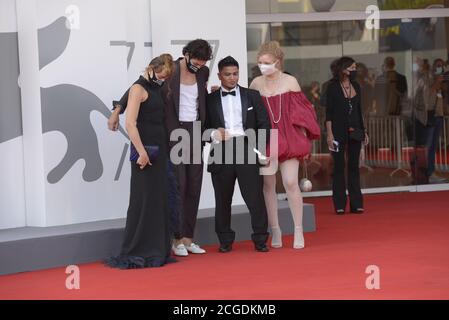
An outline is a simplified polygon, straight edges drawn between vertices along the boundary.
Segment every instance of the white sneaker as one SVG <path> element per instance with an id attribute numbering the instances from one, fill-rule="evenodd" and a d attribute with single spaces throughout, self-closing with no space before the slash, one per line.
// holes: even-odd
<path id="1" fill-rule="evenodd" d="M 188 256 L 188 253 L 186 247 L 185 248 L 184 244 L 180 244 L 176 246 L 174 245 L 173 244 L 172 249 L 173 251 L 176 256 Z"/>
<path id="2" fill-rule="evenodd" d="M 191 246 L 185 246 L 185 247 L 187 250 L 188 251 L 195 254 L 201 254 L 206 253 L 206 250 L 205 250 L 201 248 L 196 244 L 192 242 L 190 245 Z"/>

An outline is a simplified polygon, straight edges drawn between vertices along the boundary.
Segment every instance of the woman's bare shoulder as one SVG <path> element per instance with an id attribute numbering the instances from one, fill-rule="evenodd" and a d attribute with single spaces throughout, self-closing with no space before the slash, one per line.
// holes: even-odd
<path id="1" fill-rule="evenodd" d="M 129 98 L 139 100 L 137 101 L 142 102 L 148 98 L 148 94 L 144 87 L 140 84 L 138 83 L 136 83 L 132 85 L 129 92 Z"/>
<path id="2" fill-rule="evenodd" d="M 257 77 L 253 79 L 251 83 L 249 88 L 257 90 L 259 90 L 261 87 L 263 77 L 261 76 L 257 76 Z"/>
<path id="3" fill-rule="evenodd" d="M 301 88 L 298 81 L 296 77 L 293 76 L 288 74 L 284 74 L 285 80 L 284 80 L 288 87 L 289 91 L 295 91 L 293 92 L 300 91 L 301 91 Z"/>
<path id="4" fill-rule="evenodd" d="M 145 90 L 143 86 L 139 83 L 136 83 L 132 85 L 130 89 L 130 94 L 139 95 L 146 91 Z"/>

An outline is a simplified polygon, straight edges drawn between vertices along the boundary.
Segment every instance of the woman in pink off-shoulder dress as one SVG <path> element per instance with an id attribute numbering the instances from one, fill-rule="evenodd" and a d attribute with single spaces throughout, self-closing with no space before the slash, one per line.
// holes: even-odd
<path id="1" fill-rule="evenodd" d="M 302 219 L 303 215 L 303 202 L 298 180 L 298 172 L 301 159 L 309 156 L 312 145 L 311 140 L 318 139 L 320 135 L 320 131 L 314 108 L 304 95 L 296 78 L 283 72 L 283 61 L 284 55 L 277 41 L 271 41 L 262 45 L 258 54 L 258 64 L 262 75 L 252 81 L 250 88 L 258 90 L 261 94 L 269 115 L 273 129 L 277 129 L 277 149 L 273 145 L 273 140 L 270 142 L 269 151 L 270 161 L 278 163 L 281 173 L 283 183 L 287 196 L 295 227 L 293 248 L 298 249 L 304 248 L 304 243 Z M 274 174 L 264 176 L 264 194 L 272 236 L 271 246 L 275 248 L 282 248 L 282 234 L 278 220 L 278 210 L 276 190 L 276 174 L 272 172 Z"/>

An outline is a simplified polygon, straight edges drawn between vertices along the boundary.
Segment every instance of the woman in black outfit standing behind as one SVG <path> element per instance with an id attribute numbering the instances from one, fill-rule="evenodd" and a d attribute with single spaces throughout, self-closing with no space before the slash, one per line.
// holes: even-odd
<path id="1" fill-rule="evenodd" d="M 168 140 L 164 121 L 165 105 L 161 92 L 161 88 L 165 79 L 169 78 L 173 71 L 174 65 L 171 55 L 165 54 L 153 59 L 144 74 L 134 84 L 130 89 L 126 117 L 126 127 L 132 144 L 130 153 L 131 167 L 130 199 L 122 248 L 120 256 L 111 258 L 106 262 L 109 266 L 122 269 L 154 267 L 159 267 L 173 260 L 170 256 L 171 252 L 171 243 L 167 196 L 168 188 L 167 170 L 168 156 Z"/>
<path id="2" fill-rule="evenodd" d="M 345 152 L 347 149 L 348 169 L 348 190 L 350 202 L 350 211 L 353 213 L 364 213 L 363 198 L 360 186 L 359 160 L 362 144 L 368 144 L 369 140 L 363 121 L 361 103 L 361 89 L 359 85 L 355 80 L 357 74 L 355 61 L 349 57 L 343 57 L 338 60 L 334 76 L 334 80 L 330 82 L 327 91 L 326 125 L 327 133 L 327 142 L 332 154 L 334 162 L 333 179 L 333 201 L 335 210 L 337 214 L 344 214 L 347 200 L 345 178 L 344 174 L 345 170 Z"/>

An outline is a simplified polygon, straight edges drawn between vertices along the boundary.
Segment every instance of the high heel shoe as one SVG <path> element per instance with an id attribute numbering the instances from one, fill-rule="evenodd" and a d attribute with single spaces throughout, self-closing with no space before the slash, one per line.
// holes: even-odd
<path id="1" fill-rule="evenodd" d="M 303 232 L 303 228 L 301 227 L 295 227 L 294 236 L 294 241 L 293 248 L 296 249 L 301 249 L 305 247 Z"/>
<path id="2" fill-rule="evenodd" d="M 282 234 L 281 230 L 279 226 L 275 226 L 277 227 L 271 227 L 272 234 L 271 245 L 274 248 L 281 248 L 282 246 Z"/>

